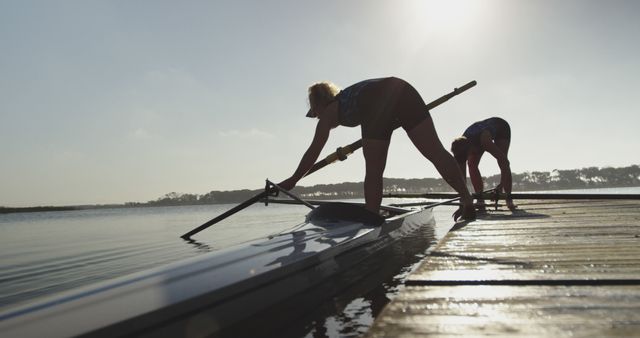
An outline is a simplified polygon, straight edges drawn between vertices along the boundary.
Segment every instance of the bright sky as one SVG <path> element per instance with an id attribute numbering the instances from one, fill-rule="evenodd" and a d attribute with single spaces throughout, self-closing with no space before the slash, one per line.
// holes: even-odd
<path id="1" fill-rule="evenodd" d="M 343 87 L 368 78 L 391 76 L 404 78 L 415 86 L 428 102 L 473 79 L 479 85 L 431 112 L 438 132 L 445 147 L 471 123 L 492 116 L 502 116 L 512 126 L 511 163 L 513 172 L 638 164 L 640 105 L 638 94 L 640 74 L 640 1 L 563 0 L 391 1 L 371 0 L 283 1 L 46 1 L 10 0 L 0 1 L 0 206 L 58 205 L 149 201 L 171 191 L 200 194 L 215 190 L 258 189 L 267 177 L 277 182 L 291 175 L 311 140 L 316 121 L 303 116 L 307 110 L 306 87 L 317 81 L 330 80 Z M 414 149 L 403 130 L 394 132 L 385 176 L 397 178 L 439 177 L 435 168 Z M 326 168 L 301 181 L 300 185 L 364 180 L 364 164 L 360 150 L 348 160 Z M 321 157 L 360 138 L 359 128 L 336 128 Z M 495 160 L 486 155 L 481 166 L 483 176 L 499 173 Z"/>

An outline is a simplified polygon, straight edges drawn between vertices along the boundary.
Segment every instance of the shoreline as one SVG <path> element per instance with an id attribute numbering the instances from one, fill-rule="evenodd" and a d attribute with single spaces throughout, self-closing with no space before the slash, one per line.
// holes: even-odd
<path id="1" fill-rule="evenodd" d="M 73 211 L 100 209 L 144 208 L 157 207 L 187 206 L 206 205 L 218 205 L 239 203 L 243 200 L 237 201 L 227 201 L 219 203 L 170 203 L 162 204 L 143 202 L 129 202 L 121 204 L 72 205 L 66 206 L 44 206 L 22 207 L 8 207 L 0 206 L 0 214 L 46 212 Z M 640 186 L 606 186 L 604 187 L 581 187 L 565 189 L 557 189 L 553 188 L 545 189 L 537 189 L 534 191 L 526 191 L 527 193 L 548 192 L 558 192 L 576 190 L 590 190 L 613 189 L 640 188 Z M 345 198 L 341 196 L 333 196 L 329 194 L 325 196 L 301 196 L 306 199 L 319 198 L 323 200 L 339 200 Z M 525 192 L 525 191 L 513 191 L 514 193 Z M 443 191 L 443 193 L 449 193 L 453 191 Z M 363 196 L 354 196 L 355 199 Z"/>

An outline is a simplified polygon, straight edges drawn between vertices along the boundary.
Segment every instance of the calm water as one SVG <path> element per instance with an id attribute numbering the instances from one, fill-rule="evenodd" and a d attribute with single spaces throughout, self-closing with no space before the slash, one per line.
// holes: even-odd
<path id="1" fill-rule="evenodd" d="M 193 206 L 114 209 L 53 212 L 23 213 L 0 215 L 0 245 L 1 249 L 0 286 L 0 306 L 4 307 L 45 295 L 161 265 L 210 251 L 226 247 L 283 230 L 299 223 L 307 212 L 306 208 L 298 206 L 272 205 L 266 207 L 262 204 L 252 206 L 245 210 L 197 235 L 198 245 L 189 244 L 179 237 L 183 233 L 227 210 L 231 205 Z"/>
<path id="2" fill-rule="evenodd" d="M 229 209 L 233 205 L 163 207 L 6 214 L 0 216 L 0 310 L 47 295 L 176 261 L 203 253 L 213 251 L 288 229 L 300 223 L 308 211 L 305 206 L 256 204 L 194 236 L 198 244 L 190 244 L 180 239 L 180 235 Z M 451 215 L 453 207 L 440 206 L 435 209 L 436 226 L 410 240 L 408 251 L 406 242 L 402 251 L 394 249 L 389 253 L 400 265 L 383 277 L 382 282 L 358 293 L 342 295 L 340 306 L 336 306 L 336 299 L 319 307 L 287 335 L 292 337 L 357 336 L 366 331 L 380 309 L 400 289 L 402 279 L 425 254 L 452 227 Z M 561 192 L 608 193 L 640 193 L 640 188 L 630 188 L 579 190 L 569 190 Z M 386 204 L 399 200 L 385 200 Z"/>

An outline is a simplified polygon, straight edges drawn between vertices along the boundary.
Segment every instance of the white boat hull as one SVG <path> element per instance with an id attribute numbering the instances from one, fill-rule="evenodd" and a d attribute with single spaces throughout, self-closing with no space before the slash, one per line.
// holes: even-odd
<path id="1" fill-rule="evenodd" d="M 163 267 L 142 272 L 64 293 L 0 313 L 0 337 L 68 337 L 85 335 L 93 337 L 142 336 L 184 337 L 213 335 L 238 322 L 323 282 L 336 273 L 348 269 L 368 256 L 418 228 L 433 223 L 431 209 L 412 211 L 396 215 L 376 224 L 376 219 L 361 213 L 361 207 L 348 204 L 331 203 L 312 211 L 304 224 L 291 231 L 224 250 L 210 253 Z"/>

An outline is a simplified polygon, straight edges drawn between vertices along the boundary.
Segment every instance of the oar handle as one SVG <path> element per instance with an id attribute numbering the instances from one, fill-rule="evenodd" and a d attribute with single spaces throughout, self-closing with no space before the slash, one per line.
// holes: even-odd
<path id="1" fill-rule="evenodd" d="M 331 154 L 314 164 L 308 172 L 303 176 L 307 176 L 316 171 L 338 160 L 344 160 L 356 150 L 362 147 L 362 138 L 344 147 L 339 147 L 336 152 Z M 478 83 L 474 80 L 458 88 L 456 88 L 451 92 L 425 105 L 426 110 L 431 110 L 445 102 L 451 98 L 475 86 Z"/>
<path id="2" fill-rule="evenodd" d="M 335 152 L 330 154 L 322 160 L 315 163 L 309 171 L 304 175 L 307 176 L 324 167 L 327 165 L 339 160 L 342 161 L 344 160 L 351 154 L 356 150 L 362 147 L 362 140 L 358 140 L 343 147 L 339 147 Z"/>

